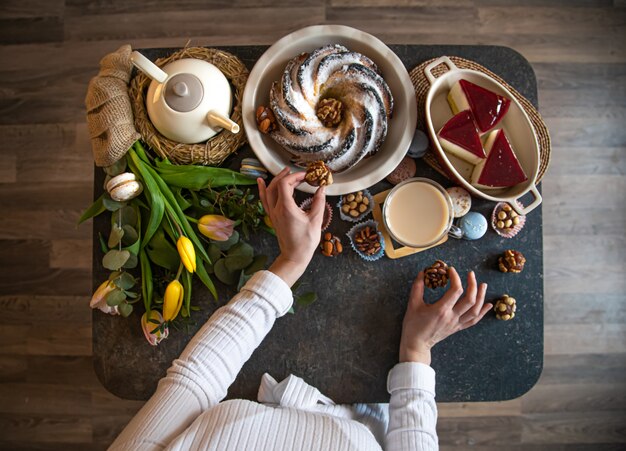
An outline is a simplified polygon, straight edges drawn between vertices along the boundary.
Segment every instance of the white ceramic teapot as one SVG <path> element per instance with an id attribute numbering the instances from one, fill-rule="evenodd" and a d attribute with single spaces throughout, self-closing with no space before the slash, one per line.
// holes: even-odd
<path id="1" fill-rule="evenodd" d="M 156 129 L 164 136 L 174 141 L 187 144 L 203 142 L 220 132 L 222 128 L 234 133 L 239 133 L 240 126 L 229 118 L 232 105 L 232 93 L 227 79 L 217 67 L 203 60 L 191 58 L 182 59 L 171 62 L 161 69 L 140 53 L 134 50 L 131 55 L 131 60 L 134 65 L 152 79 L 146 98 L 146 104 L 148 115 Z"/>

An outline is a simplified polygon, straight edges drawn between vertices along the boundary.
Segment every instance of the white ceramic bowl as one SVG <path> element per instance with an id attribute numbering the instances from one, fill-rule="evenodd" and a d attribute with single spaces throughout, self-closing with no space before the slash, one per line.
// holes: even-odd
<path id="1" fill-rule="evenodd" d="M 536 187 L 536 181 L 540 163 L 539 147 L 535 132 L 527 115 L 519 103 L 505 87 L 490 77 L 477 71 L 458 68 L 448 57 L 444 56 L 434 61 L 425 68 L 425 73 L 431 85 L 426 98 L 425 109 L 427 127 L 438 158 L 454 179 L 472 194 L 496 202 L 508 202 L 520 215 L 525 215 L 542 203 L 542 198 Z M 511 100 L 510 108 L 498 126 L 504 130 L 527 177 L 527 181 L 508 188 L 493 190 L 480 190 L 469 183 L 474 166 L 444 151 L 437 138 L 437 132 L 453 115 L 446 98 L 452 85 L 460 79 L 464 79 L 504 96 Z M 534 199 L 528 206 L 520 207 L 515 201 L 529 192 L 533 193 Z M 437 78 L 430 72 L 440 64 L 446 64 L 450 70 Z"/>
<path id="2" fill-rule="evenodd" d="M 377 64 L 391 90 L 394 100 L 393 116 L 389 122 L 387 137 L 378 152 L 373 156 L 366 158 L 350 169 L 334 175 L 334 183 L 325 190 L 328 195 L 340 195 L 367 188 L 385 178 L 401 161 L 408 149 L 416 127 L 417 109 L 414 89 L 405 66 L 395 53 L 374 36 L 350 27 L 337 25 L 324 25 L 303 28 L 280 39 L 265 52 L 258 61 L 251 72 L 244 91 L 242 108 L 244 128 L 251 146 L 257 157 L 270 172 L 275 175 L 286 166 L 290 166 L 293 170 L 303 170 L 290 164 L 291 155 L 272 139 L 258 131 L 255 116 L 256 107 L 269 104 L 269 94 L 272 82 L 279 79 L 288 61 L 298 54 L 329 44 L 341 44 L 353 51 L 359 52 L 367 56 Z M 297 188 L 306 192 L 314 192 L 316 188 L 304 183 Z"/>

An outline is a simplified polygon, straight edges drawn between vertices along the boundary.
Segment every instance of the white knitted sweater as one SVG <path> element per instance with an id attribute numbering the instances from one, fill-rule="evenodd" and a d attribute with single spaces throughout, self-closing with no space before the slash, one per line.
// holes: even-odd
<path id="1" fill-rule="evenodd" d="M 391 397 L 386 417 L 386 405 L 372 405 L 338 406 L 300 379 L 292 376 L 279 384 L 265 374 L 259 394 L 259 399 L 273 404 L 269 405 L 245 400 L 221 401 L 242 367 L 272 327 L 276 319 L 288 312 L 293 300 L 291 290 L 279 277 L 268 271 L 261 271 L 254 275 L 229 304 L 217 310 L 190 342 L 180 357 L 174 361 L 154 394 L 126 427 L 110 448 L 116 450 L 266 450 L 278 451 L 309 450 L 437 450 L 438 446 L 436 433 L 435 374 L 429 366 L 417 363 L 398 363 L 389 373 L 387 384 Z"/>

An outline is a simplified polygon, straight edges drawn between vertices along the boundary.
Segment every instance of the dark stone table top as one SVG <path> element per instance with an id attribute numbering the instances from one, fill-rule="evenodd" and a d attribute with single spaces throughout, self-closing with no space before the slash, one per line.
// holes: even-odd
<path id="1" fill-rule="evenodd" d="M 496 401 L 515 398 L 527 392 L 539 379 L 543 363 L 543 288 L 542 211 L 541 206 L 528 215 L 524 229 L 512 240 L 501 239 L 492 229 L 479 241 L 450 240 L 442 246 L 397 260 L 385 258 L 373 263 L 364 262 L 350 249 L 334 260 L 316 254 L 303 278 L 303 290 L 315 290 L 319 296 L 316 302 L 280 319 L 244 367 L 229 391 L 228 397 L 255 399 L 261 376 L 266 370 L 278 381 L 292 373 L 303 378 L 338 403 L 369 402 L 389 402 L 386 387 L 387 373 L 397 361 L 402 319 L 412 282 L 418 272 L 439 258 L 456 267 L 463 278 L 470 269 L 475 271 L 479 280 L 489 284 L 486 300 L 491 301 L 506 293 L 517 299 L 518 311 L 514 321 L 497 321 L 491 311 L 476 327 L 458 333 L 434 347 L 432 365 L 437 374 L 437 400 L 441 402 Z M 142 334 L 139 311 L 126 318 L 108 316 L 97 310 L 93 314 L 93 354 L 95 370 L 103 385 L 115 395 L 130 399 L 146 399 L 156 390 L 156 384 L 196 331 L 217 308 L 229 300 L 235 291 L 219 285 L 219 303 L 214 302 L 206 289 L 195 281 L 192 302 L 203 309 L 192 314 L 197 323 L 188 331 L 171 329 L 169 338 L 156 347 L 149 346 Z M 506 80 L 536 106 L 537 102 L 536 79 L 531 66 L 521 55 L 509 48 L 490 46 L 445 46 L 391 45 L 409 70 L 428 59 L 444 55 L 459 56 L 478 62 Z M 97 232 L 108 234 L 109 216 L 103 214 L 94 221 L 93 281 L 94 289 L 109 275 L 102 267 Z M 497 256 L 510 247 L 521 251 L 528 260 L 522 274 L 502 274 L 497 269 Z M 257 252 L 273 257 L 278 253 L 274 236 L 261 232 L 251 240 Z M 250 69 L 267 46 L 223 47 L 238 55 Z M 451 183 L 419 160 L 417 175 L 434 179 L 447 187 Z M 343 237 L 352 224 L 341 221 L 335 207 L 335 217 L 329 231 Z M 494 203 L 474 198 L 472 209 L 489 217 Z M 248 145 L 225 163 L 237 169 L 241 158 L 252 155 Z M 95 191 L 98 196 L 102 191 L 103 171 L 96 169 Z M 151 59 L 168 54 L 168 49 L 154 49 L 143 52 Z M 374 194 L 390 188 L 384 180 L 369 189 Z M 443 291 L 426 290 L 426 300 L 435 300 Z M 329 203 L 334 206 L 338 198 L 329 198 Z M 307 196 L 298 192 L 298 200 Z"/>

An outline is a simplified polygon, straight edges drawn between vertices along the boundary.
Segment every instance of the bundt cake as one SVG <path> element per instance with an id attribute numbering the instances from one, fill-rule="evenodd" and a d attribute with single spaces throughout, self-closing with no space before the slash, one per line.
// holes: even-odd
<path id="1" fill-rule="evenodd" d="M 376 65 L 366 56 L 349 50 L 341 45 L 328 45 L 297 56 L 289 61 L 280 80 L 274 82 L 270 92 L 270 106 L 276 118 L 278 127 L 269 133 L 272 138 L 293 155 L 293 163 L 303 167 L 314 161 L 323 161 L 334 173 L 349 169 L 366 156 L 376 153 L 386 137 L 389 119 L 393 110 L 393 100 L 390 89 L 380 74 Z"/>

